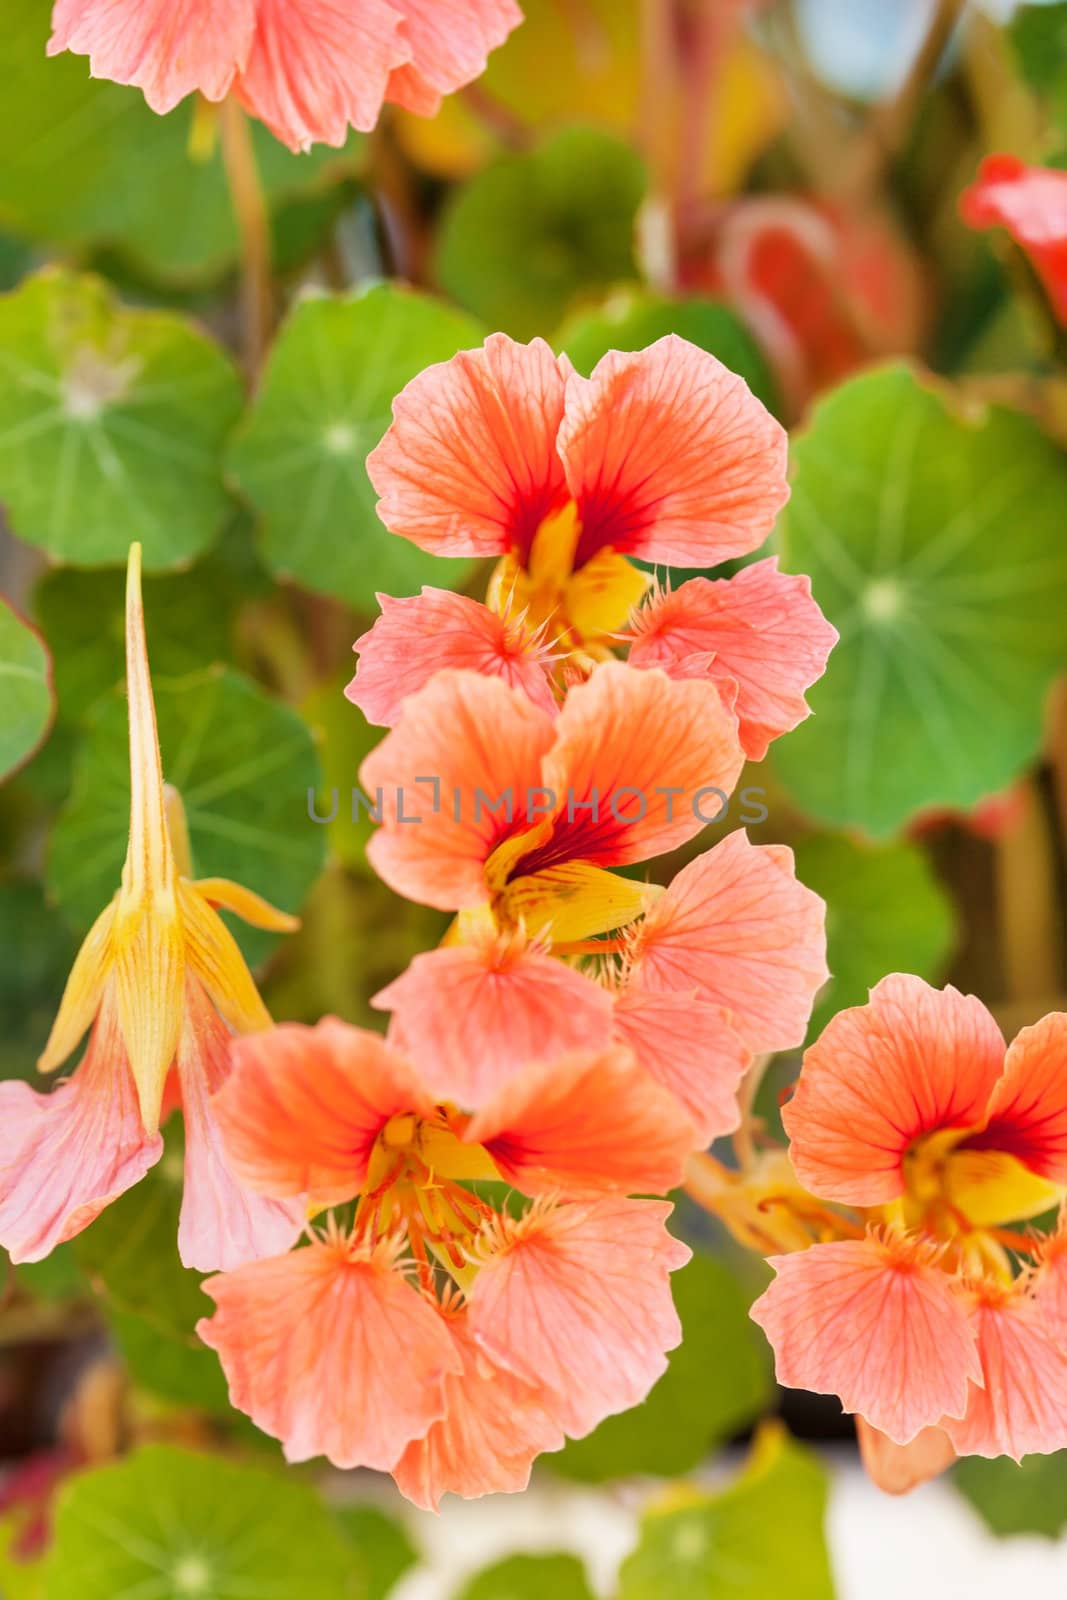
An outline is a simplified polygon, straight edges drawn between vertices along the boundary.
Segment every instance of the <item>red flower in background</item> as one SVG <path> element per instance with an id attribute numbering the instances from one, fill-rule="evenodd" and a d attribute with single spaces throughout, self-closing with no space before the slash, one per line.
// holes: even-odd
<path id="1" fill-rule="evenodd" d="M 978 229 L 1003 226 L 1028 257 L 1048 296 L 1057 320 L 1067 327 L 1067 171 L 1027 165 L 1015 156 L 1001 154 L 988 157 L 981 164 L 976 182 L 960 196 L 960 213 L 968 226 Z"/>

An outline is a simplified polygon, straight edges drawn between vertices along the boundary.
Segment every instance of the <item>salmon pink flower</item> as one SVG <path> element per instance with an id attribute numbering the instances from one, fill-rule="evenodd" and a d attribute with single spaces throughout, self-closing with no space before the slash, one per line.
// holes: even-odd
<path id="1" fill-rule="evenodd" d="M 418 597 L 398 598 L 377 594 L 382 615 L 352 646 L 360 656 L 358 672 L 344 692 L 372 724 L 392 727 L 399 719 L 405 698 L 421 689 L 443 668 L 459 668 L 499 677 L 551 714 L 557 708 L 550 677 L 555 654 L 544 642 L 544 628 L 532 632 L 521 620 L 505 617 L 470 598 L 450 591 L 424 587 Z"/>
<path id="2" fill-rule="evenodd" d="M 480 350 L 464 352 L 414 378 L 394 402 L 394 422 L 367 463 L 380 498 L 379 515 L 390 530 L 437 554 L 499 558 L 490 587 L 490 609 L 546 633 L 579 673 L 607 655 L 650 580 L 633 560 L 702 568 L 754 550 L 766 538 L 787 495 L 785 433 L 738 377 L 710 355 L 672 335 L 640 353 L 605 355 L 588 381 L 539 339 L 526 346 L 494 333 Z"/>
<path id="3" fill-rule="evenodd" d="M 888 1487 L 902 1489 L 943 1465 L 948 1453 L 1013 1456 L 1054 1451 L 1067 1445 L 1067 1340 L 1059 1318 L 1060 1246 L 1017 1228 L 1055 1203 L 1067 1185 L 1067 1014 L 1054 1014 L 1019 1034 L 1008 1050 L 992 1017 L 977 999 L 897 974 L 875 987 L 868 1005 L 838 1013 L 806 1054 L 796 1092 L 783 1113 L 795 1171 L 814 1199 L 818 1243 L 771 1259 L 777 1278 L 752 1309 L 776 1351 L 779 1379 L 788 1385 L 835 1393 L 881 1437 L 865 1433 L 865 1454 Z"/>
<path id="4" fill-rule="evenodd" d="M 328 1018 L 313 1029 L 289 1024 L 234 1042 L 235 1070 L 215 1101 L 231 1159 L 246 1183 L 273 1197 L 305 1195 L 318 1207 L 358 1199 L 349 1232 L 330 1220 L 302 1249 L 210 1278 L 203 1286 L 218 1308 L 198 1331 L 220 1357 L 234 1404 L 282 1441 L 290 1461 L 325 1453 L 334 1464 L 392 1471 L 405 1495 L 433 1507 L 447 1491 L 470 1495 L 524 1487 L 533 1457 L 643 1399 L 681 1335 L 669 1292 L 669 1275 L 690 1253 L 664 1230 L 669 1204 L 626 1195 L 661 1191 L 679 1180 L 692 1133 L 686 1119 L 624 1049 L 572 1053 L 554 1062 L 529 1064 L 467 1113 L 435 1098 L 412 1063 L 375 1035 Z M 534 1201 L 521 1215 L 500 1214 L 470 1185 L 477 1179 L 503 1180 Z"/>
<path id="5" fill-rule="evenodd" d="M 89 56 L 93 75 L 140 87 L 153 110 L 164 114 L 192 91 L 217 102 L 230 93 L 295 151 L 317 142 L 342 146 L 350 126 L 369 132 L 387 100 L 423 115 L 434 115 L 443 96 L 474 80 L 484 69 L 488 55 L 523 18 L 514 0 L 453 0 L 444 8 L 435 0 L 55 0 L 49 54 L 69 50 Z"/>
<path id="6" fill-rule="evenodd" d="M 741 742 L 749 760 L 762 760 L 772 740 L 795 727 L 810 714 L 803 694 L 822 674 L 838 636 L 812 598 L 809 578 L 779 573 L 776 557 L 748 566 L 731 579 L 693 578 L 676 589 L 659 589 L 638 608 L 631 621 L 629 665 L 658 666 L 675 676 L 710 677 L 737 715 Z"/>
<path id="7" fill-rule="evenodd" d="M 1067 171 L 1031 166 L 1010 155 L 993 155 L 982 161 L 976 182 L 961 195 L 960 208 L 964 221 L 973 228 L 1003 227 L 1029 259 L 1046 292 L 1057 320 L 1067 327 Z"/>
<path id="8" fill-rule="evenodd" d="M 71 1077 L 46 1096 L 17 1081 L 0 1084 L 0 1108 L 5 1132 L 0 1167 L 0 1240 L 15 1262 L 38 1260 L 88 1225 L 105 1206 L 144 1175 L 163 1153 L 159 1127 L 165 1096 L 182 1104 L 185 1120 L 185 1187 L 179 1237 L 182 1260 L 203 1270 L 234 1263 L 290 1243 L 299 1228 L 299 1210 L 241 1191 L 222 1152 L 209 1098 L 228 1074 L 227 1050 L 231 1029 L 246 1031 L 269 1026 L 270 1019 L 235 941 L 215 909 L 221 905 L 260 927 L 282 931 L 296 927 L 295 920 L 227 879 L 193 880 L 186 860 L 187 840 L 179 798 L 164 788 L 146 651 L 140 581 L 140 545 L 131 546 L 126 596 L 126 651 L 130 733 L 131 811 L 128 851 L 118 891 L 92 927 L 76 958 L 38 1069 L 52 1073 L 69 1057 L 89 1030 L 86 1053 Z"/>
<path id="9" fill-rule="evenodd" d="M 364 762 L 360 776 L 365 794 L 381 800 L 383 820 L 367 848 L 372 863 L 392 889 L 443 910 L 479 913 L 506 931 L 522 924 L 530 935 L 550 930 L 554 942 L 579 940 L 620 927 L 641 912 L 650 896 L 646 885 L 615 876 L 608 868 L 643 861 L 684 843 L 715 817 L 744 764 L 734 720 L 711 683 L 672 680 L 660 671 L 637 671 L 613 661 L 599 665 L 586 682 L 574 686 L 555 719 L 497 678 L 451 670 L 438 673 L 425 688 L 405 701 L 400 721 Z"/>

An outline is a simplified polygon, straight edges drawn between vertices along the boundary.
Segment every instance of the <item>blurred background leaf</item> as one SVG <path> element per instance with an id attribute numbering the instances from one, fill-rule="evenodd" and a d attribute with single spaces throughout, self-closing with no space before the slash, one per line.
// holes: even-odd
<path id="1" fill-rule="evenodd" d="M 142 540 L 147 570 L 187 563 L 208 546 L 229 509 L 220 467 L 223 443 L 241 410 L 241 390 L 235 367 L 221 348 L 185 320 L 170 313 L 122 308 L 101 281 L 49 268 L 0 300 L 0 369 L 7 378 L 0 392 L 0 486 L 16 533 L 60 560 L 83 566 L 124 563 L 131 541 Z"/>
<path id="2" fill-rule="evenodd" d="M 869 989 L 889 972 L 906 971 L 936 982 L 952 952 L 957 928 L 953 904 L 933 873 L 920 847 L 903 839 L 879 846 L 843 835 L 822 834 L 804 837 L 795 843 L 796 876 L 827 901 L 827 958 L 832 977 L 817 999 L 807 1037 L 812 1041 L 838 1010 L 866 1003 Z"/>
<path id="3" fill-rule="evenodd" d="M 634 225 L 647 183 L 642 162 L 629 145 L 591 128 L 574 127 L 559 132 L 529 153 L 502 155 L 455 194 L 442 220 L 437 252 L 437 276 L 445 292 L 492 327 L 526 340 L 555 326 L 579 297 L 638 275 L 634 249 Z"/>
<path id="4" fill-rule="evenodd" d="M 54 714 L 55 706 L 51 660 L 44 643 L 38 633 L 24 621 L 11 605 L 0 594 L 0 696 L 3 702 L 3 717 L 0 723 L 0 780 L 5 777 L 27 760 L 46 736 Z"/>
<path id="5" fill-rule="evenodd" d="M 816 1457 L 790 1440 L 779 1424 L 766 1424 L 741 1475 L 719 1493 L 681 1486 L 669 1492 L 643 1516 L 640 1543 L 622 1566 L 619 1600 L 710 1600 L 778 1600 L 786 1594 L 793 1600 L 834 1600 L 834 1588 L 825 1542 L 826 1476 Z"/>
<path id="6" fill-rule="evenodd" d="M 346 1541 L 314 1489 L 296 1479 L 205 1454 L 150 1444 L 121 1461 L 76 1475 L 61 1491 L 56 1516 L 55 1541 L 45 1563 L 42 1600 L 116 1600 L 119 1595 L 153 1595 L 163 1600 L 202 1595 L 212 1600 L 269 1594 L 311 1600 L 354 1600 L 352 1557 Z"/>
<path id="7" fill-rule="evenodd" d="M 814 715 L 774 748 L 772 761 L 792 797 L 809 815 L 883 838 L 931 805 L 966 809 L 1007 785 L 1039 752 L 1046 692 L 1067 659 L 1067 639 L 1059 620 L 1067 606 L 1067 550 L 1059 507 L 1067 490 L 1067 461 L 1029 419 L 1002 410 L 954 411 L 938 391 L 901 365 L 851 378 L 820 402 L 792 447 L 792 496 L 780 523 L 785 567 L 811 574 L 814 595 L 841 635 L 824 676 L 808 695 Z"/>
<path id="8" fill-rule="evenodd" d="M 229 454 L 229 468 L 237 486 L 260 515 L 261 552 L 275 576 L 294 579 L 309 589 L 372 610 L 377 590 L 409 594 L 426 581 L 456 587 L 471 566 L 428 556 L 406 540 L 387 536 L 375 512 L 376 499 L 365 470 L 365 459 L 389 425 L 393 397 L 425 366 L 449 358 L 459 349 L 480 344 L 485 331 L 466 316 L 429 297 L 385 284 L 349 296 L 305 298 L 294 307 L 274 344 L 255 397 Z"/>
<path id="9" fill-rule="evenodd" d="M 987 1459 L 972 1456 L 959 1461 L 953 1469 L 953 1478 L 957 1487 L 994 1533 L 1003 1537 L 1021 1534 L 1039 1534 L 1054 1540 L 1067 1528 L 1067 1449 L 1050 1455 L 1025 1457 L 1020 1465 L 1008 1458 Z"/>
<path id="10" fill-rule="evenodd" d="M 564 1554 L 533 1555 L 521 1554 L 508 1557 L 479 1573 L 456 1593 L 454 1600 L 547 1600 L 594 1600 L 582 1564 L 575 1556 Z"/>

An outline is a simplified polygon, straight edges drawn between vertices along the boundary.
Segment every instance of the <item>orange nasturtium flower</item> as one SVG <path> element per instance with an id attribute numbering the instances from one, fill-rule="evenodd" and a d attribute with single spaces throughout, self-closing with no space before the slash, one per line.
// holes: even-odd
<path id="1" fill-rule="evenodd" d="M 934 990 L 914 976 L 894 975 L 877 984 L 867 1005 L 838 1013 L 806 1054 L 796 1092 L 783 1114 L 796 1174 L 809 1193 L 818 1243 L 771 1259 L 777 1278 L 752 1308 L 776 1352 L 778 1378 L 787 1385 L 836 1395 L 858 1417 L 867 1466 L 885 1487 L 901 1490 L 942 1469 L 957 1454 L 1020 1456 L 1059 1450 L 1067 1437 L 1067 1240 L 1062 1229 L 1048 1236 L 1021 1226 L 1059 1202 L 1067 1185 L 1067 1014 L 1055 1013 L 1020 1032 L 1008 1050 L 996 1024 L 980 1001 L 950 988 Z"/>
<path id="2" fill-rule="evenodd" d="M 713 684 L 610 662 L 573 687 L 555 718 L 496 677 L 446 670 L 406 701 L 400 721 L 362 765 L 364 797 L 380 807 L 382 822 L 368 846 L 371 861 L 388 884 L 411 899 L 459 913 L 443 948 L 420 955 L 375 1001 L 393 1012 L 391 1038 L 422 1062 L 433 1093 L 460 1101 L 503 1081 L 533 1054 L 604 1048 L 613 1040 L 629 1045 L 647 1070 L 674 1093 L 689 1113 L 699 1145 L 737 1125 L 736 1087 L 753 1053 L 794 1047 L 803 1041 L 814 996 L 826 978 L 823 902 L 795 879 L 791 851 L 781 846 L 754 846 L 740 829 L 687 865 L 666 889 L 609 871 L 685 844 L 719 811 L 743 764 L 735 723 Z"/>
<path id="3" fill-rule="evenodd" d="M 207 1279 L 203 1286 L 218 1308 L 197 1330 L 219 1354 L 234 1404 L 282 1443 L 292 1462 L 323 1454 L 338 1466 L 390 1470 L 405 1496 L 432 1507 L 446 1491 L 470 1496 L 525 1487 L 533 1458 L 643 1400 L 681 1336 L 668 1277 L 691 1253 L 664 1229 L 670 1203 L 628 1195 L 661 1193 L 679 1182 L 692 1135 L 687 1119 L 623 1048 L 536 1059 L 466 1111 L 430 1092 L 419 1069 L 373 1033 L 328 1018 L 312 1028 L 288 1023 L 234 1042 L 235 1071 L 217 1099 L 230 1158 L 244 1180 L 271 1197 L 307 1196 L 313 1208 L 357 1199 L 353 1222 L 311 1229 L 308 1246 Z M 478 1180 L 504 1181 L 533 1204 L 499 1211 L 472 1185 Z"/>
<path id="4" fill-rule="evenodd" d="M 406 698 L 446 665 L 504 678 L 544 708 L 596 665 L 628 645 L 630 664 L 715 683 L 726 706 L 736 711 L 741 747 L 753 759 L 808 714 L 803 692 L 821 675 L 836 635 L 812 599 L 808 579 L 780 573 L 773 557 L 728 580 L 692 579 L 674 591 L 660 589 L 635 561 L 704 568 L 753 551 L 765 540 L 787 496 L 785 432 L 740 379 L 709 354 L 673 335 L 636 354 L 609 353 L 587 381 L 538 339 L 526 346 L 494 333 L 480 350 L 464 352 L 414 378 L 394 402 L 394 422 L 367 461 L 384 525 L 434 554 L 498 558 L 486 606 L 433 588 L 401 601 L 383 598 L 383 615 L 356 644 L 360 667 L 347 693 L 371 721 L 392 726 Z"/>
<path id="5" fill-rule="evenodd" d="M 271 1021 L 236 943 L 214 908 L 222 906 L 258 927 L 290 931 L 297 921 L 237 884 L 222 879 L 192 880 L 181 800 L 164 787 L 145 641 L 140 579 L 141 546 L 130 548 L 126 597 L 126 666 L 129 707 L 131 806 L 128 849 L 120 886 L 89 932 L 75 960 L 38 1070 L 53 1073 L 69 1058 L 89 1030 L 88 1046 L 74 1073 L 45 1095 L 20 1082 L 0 1083 L 0 1114 L 5 1136 L 0 1174 L 0 1241 L 15 1262 L 38 1260 L 88 1225 L 103 1208 L 141 1178 L 163 1153 L 159 1124 L 165 1109 L 181 1104 L 185 1127 L 185 1182 L 178 1244 L 185 1265 L 205 1270 L 232 1265 L 288 1245 L 300 1229 L 300 1208 L 263 1199 L 242 1188 L 228 1167 L 210 1099 L 227 1077 L 230 1032 L 266 1028 Z"/>
<path id="6" fill-rule="evenodd" d="M 351 126 L 368 132 L 376 125 L 385 100 L 421 115 L 435 115 L 443 96 L 473 81 L 484 70 L 488 55 L 523 18 L 514 0 L 453 0 L 444 8 L 434 0 L 356 0 L 324 4 L 319 0 L 55 0 L 49 54 L 67 50 L 90 56 L 92 75 L 140 87 L 153 110 L 165 114 L 192 91 L 218 102 L 229 93 L 295 151 L 319 142 L 341 147 Z"/>

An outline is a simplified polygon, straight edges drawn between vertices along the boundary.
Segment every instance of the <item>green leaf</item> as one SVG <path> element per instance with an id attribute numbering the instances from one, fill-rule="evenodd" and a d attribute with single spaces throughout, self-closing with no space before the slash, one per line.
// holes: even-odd
<path id="1" fill-rule="evenodd" d="M 370 1503 L 338 1507 L 335 1514 L 339 1524 L 354 1546 L 363 1581 L 359 1600 L 385 1600 L 403 1574 L 419 1562 L 418 1552 L 401 1524 Z"/>
<path id="2" fill-rule="evenodd" d="M 567 352 L 578 371 L 588 377 L 596 363 L 610 350 L 639 351 L 668 334 L 676 334 L 712 354 L 745 379 L 754 394 L 772 411 L 777 405 L 776 388 L 768 366 L 756 342 L 737 314 L 722 302 L 695 298 L 676 301 L 645 290 L 620 289 L 596 309 L 577 313 L 566 322 L 552 340 L 556 350 Z"/>
<path id="3" fill-rule="evenodd" d="M 519 1554 L 507 1558 L 482 1571 L 466 1584 L 454 1600 L 547 1600 L 593 1600 L 583 1566 L 576 1556 L 565 1554 L 533 1555 Z"/>
<path id="4" fill-rule="evenodd" d="M 380 440 L 390 421 L 393 396 L 425 366 L 448 359 L 460 349 L 482 343 L 483 329 L 471 319 L 426 296 L 387 284 L 351 296 L 308 296 L 294 307 L 275 341 L 256 396 L 229 453 L 229 469 L 238 487 L 261 516 L 262 555 L 275 574 L 371 611 L 377 590 L 409 594 L 428 581 L 455 587 L 471 569 L 470 565 L 428 556 L 406 540 L 390 535 L 376 516 L 376 498 L 365 470 L 366 456 Z"/>
<path id="5" fill-rule="evenodd" d="M 968 808 L 1009 784 L 1039 752 L 1046 690 L 1067 659 L 1062 618 L 1067 607 L 1067 550 L 1061 510 L 1067 491 L 1067 459 L 1023 416 L 996 410 L 953 411 L 938 390 L 904 366 L 889 366 L 849 380 L 817 405 L 808 428 L 793 441 L 793 493 L 780 525 L 785 567 L 811 575 L 815 597 L 842 635 L 824 676 L 808 694 L 814 715 L 775 747 L 772 760 L 795 801 L 812 815 L 833 825 L 858 825 L 874 837 L 889 835 L 926 807 Z"/>
<path id="6" fill-rule="evenodd" d="M 930 980 L 938 978 L 953 948 L 956 934 L 955 908 L 917 845 L 901 840 L 879 847 L 843 836 L 821 835 L 801 839 L 795 847 L 797 877 L 827 901 L 828 965 L 833 976 L 816 1003 L 807 1037 L 814 1039 L 837 1011 L 866 1003 L 869 989 L 889 972 L 904 970 Z"/>
<path id="7" fill-rule="evenodd" d="M 218 346 L 186 320 L 169 312 L 122 309 L 101 281 L 50 268 L 0 299 L 0 488 L 15 533 L 58 559 L 82 567 L 124 563 L 131 540 L 143 541 L 145 568 L 158 570 L 189 562 L 212 541 L 230 507 L 220 474 L 223 442 L 241 410 L 241 388 L 235 368 Z"/>
<path id="8" fill-rule="evenodd" d="M 1009 33 L 1023 74 L 1033 89 L 1048 101 L 1061 137 L 1067 133 L 1067 4 L 1060 0 L 1057 4 L 1025 5 L 1018 8 L 1010 24 Z"/>
<path id="9" fill-rule="evenodd" d="M 258 687 L 232 670 L 212 668 L 180 679 L 156 678 L 154 686 L 164 774 L 184 800 L 196 875 L 229 878 L 261 894 L 284 911 L 297 911 L 325 858 L 324 830 L 309 820 L 306 793 L 322 781 L 310 731 L 294 711 L 272 700 Z M 50 836 L 47 869 L 48 891 L 75 927 L 86 929 L 118 888 L 130 823 L 126 698 L 118 692 L 99 702 L 88 715 L 71 797 Z M 255 965 L 276 943 L 276 937 L 234 922 L 232 927 L 248 959 Z"/>
<path id="10" fill-rule="evenodd" d="M 668 1369 L 641 1406 L 607 1419 L 589 1437 L 570 1442 L 546 1464 L 565 1475 L 588 1483 L 637 1474 L 671 1477 L 698 1465 L 713 1444 L 721 1442 L 757 1417 L 769 1402 L 772 1387 L 765 1345 L 748 1316 L 748 1300 L 725 1264 L 707 1256 L 697 1256 L 672 1279 L 675 1302 L 683 1326 L 684 1340 L 670 1355 Z"/>
<path id="11" fill-rule="evenodd" d="M 1006 1457 L 991 1459 L 968 1457 L 960 1460 L 953 1469 L 953 1477 L 957 1487 L 981 1516 L 992 1532 L 1000 1536 L 1033 1533 L 1056 1539 L 1067 1527 L 1067 1449 L 1050 1455 L 1025 1457 L 1020 1465 Z"/>
<path id="12" fill-rule="evenodd" d="M 0 1594 L 7 1600 L 41 1600 L 43 1576 L 43 1563 L 37 1556 L 25 1561 L 16 1554 L 22 1532 L 22 1516 L 17 1512 L 7 1514 L 0 1522 Z"/>
<path id="13" fill-rule="evenodd" d="M 6 777 L 29 759 L 47 735 L 55 710 L 51 660 L 42 638 L 0 594 L 0 734 L 0 779 Z"/>
<path id="14" fill-rule="evenodd" d="M 21 1263 L 16 1270 L 19 1282 L 37 1298 L 46 1301 L 61 1301 L 84 1296 L 87 1291 L 85 1280 L 78 1266 L 72 1243 L 68 1241 L 59 1245 L 41 1261 Z"/>
<path id="15" fill-rule="evenodd" d="M 825 1473 L 815 1457 L 790 1440 L 779 1424 L 768 1424 L 759 1436 L 747 1466 L 737 1480 L 718 1494 L 683 1487 L 671 1490 L 659 1507 L 652 1508 L 643 1519 L 639 1546 L 622 1566 L 619 1600 L 737 1600 L 834 1600 L 834 1589 L 823 1531 L 827 1490 Z"/>
<path id="16" fill-rule="evenodd" d="M 118 569 L 94 572 L 61 569 L 45 574 L 34 592 L 33 604 L 53 656 L 55 685 L 62 718 L 77 723 L 94 702 L 125 679 L 125 573 Z M 156 677 L 178 677 L 229 657 L 231 625 L 243 590 L 230 566 L 215 551 L 189 571 L 144 579 L 142 588 L 151 668 Z"/>
<path id="17" fill-rule="evenodd" d="M 197 1320 L 212 1313 L 213 1304 L 199 1289 L 203 1276 L 182 1266 L 176 1246 L 182 1191 L 181 1137 L 171 1124 L 164 1156 L 136 1187 L 123 1194 L 72 1242 L 76 1261 L 103 1302 L 107 1323 L 135 1384 L 173 1403 L 214 1413 L 230 1414 L 226 1382 L 214 1353 L 205 1347 L 194 1334 Z"/>
<path id="18" fill-rule="evenodd" d="M 36 1078 L 36 1059 L 45 1045 L 78 944 L 60 913 L 46 904 L 39 883 L 25 879 L 10 879 L 0 883 L 0 947 L 5 955 L 0 967 L 0 1078 Z M 45 1087 L 44 1079 L 36 1087 Z"/>
<path id="19" fill-rule="evenodd" d="M 634 253 L 635 219 L 645 191 L 646 175 L 639 157 L 622 141 L 591 128 L 573 127 L 560 132 L 530 153 L 505 155 L 494 162 L 457 193 L 443 218 L 437 257 L 438 278 L 443 288 L 458 302 L 493 326 L 523 340 L 553 331 L 578 297 L 639 276 Z"/>
<path id="20" fill-rule="evenodd" d="M 169 1446 L 150 1444 L 119 1462 L 75 1475 L 58 1498 L 54 1544 L 46 1563 L 43 1600 L 115 1600 L 121 1596 L 142 1596 L 146 1600 L 335 1600 L 352 1600 L 352 1560 L 347 1544 L 319 1496 L 308 1486 L 288 1476 Z"/>
<path id="21" fill-rule="evenodd" d="M 165 117 L 149 110 L 139 90 L 90 78 L 88 60 L 67 53 L 46 58 L 51 0 L 0 0 L 0 143 L 6 155 L 0 170 L 0 220 L 13 230 L 55 245 L 113 246 L 150 275 L 165 281 L 189 283 L 219 277 L 238 255 L 238 237 L 219 147 L 203 160 L 191 155 L 195 98 L 191 98 Z M 257 123 L 252 134 L 263 186 L 274 211 L 287 200 L 322 189 L 336 173 L 354 170 L 361 141 L 355 135 L 343 153 L 320 146 L 309 155 L 293 155 Z"/>

